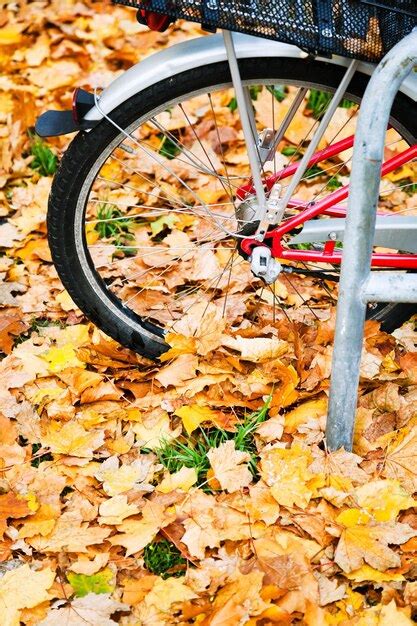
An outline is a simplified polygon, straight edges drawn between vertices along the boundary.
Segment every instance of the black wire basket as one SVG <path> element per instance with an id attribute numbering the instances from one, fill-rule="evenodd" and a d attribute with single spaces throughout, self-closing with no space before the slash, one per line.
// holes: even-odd
<path id="1" fill-rule="evenodd" d="M 152 11 L 169 16 L 174 19 L 179 18 L 199 23 L 208 30 L 219 28 L 272 39 L 293 44 L 311 53 L 329 56 L 335 54 L 373 62 L 379 61 L 385 53 L 413 29 L 417 24 L 417 0 L 152 0 L 112 0 L 116 3 Z"/>

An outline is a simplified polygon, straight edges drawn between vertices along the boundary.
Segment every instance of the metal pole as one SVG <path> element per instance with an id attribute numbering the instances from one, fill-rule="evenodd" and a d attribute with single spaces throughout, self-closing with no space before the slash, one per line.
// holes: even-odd
<path id="1" fill-rule="evenodd" d="M 402 82 L 417 62 L 417 30 L 414 30 L 391 50 L 380 63 L 373 74 L 365 93 L 360 110 L 355 140 L 351 178 L 353 182 L 350 189 L 348 212 L 344 241 L 332 369 L 326 437 L 328 449 L 333 450 L 343 447 L 347 450 L 352 450 L 354 422 L 356 409 L 366 304 L 365 286 L 369 276 L 381 171 L 387 125 L 394 98 Z"/>

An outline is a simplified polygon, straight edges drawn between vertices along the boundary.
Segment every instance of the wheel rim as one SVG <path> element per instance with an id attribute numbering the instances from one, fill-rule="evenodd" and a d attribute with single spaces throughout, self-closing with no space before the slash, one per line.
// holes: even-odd
<path id="1" fill-rule="evenodd" d="M 331 305 L 336 298 L 335 291 L 327 285 L 318 287 L 313 279 L 283 276 L 273 287 L 266 287 L 251 275 L 248 263 L 238 255 L 235 234 L 239 231 L 234 210 L 236 188 L 249 178 L 249 169 L 240 144 L 237 153 L 238 167 L 233 161 L 227 139 L 227 132 L 240 143 L 238 121 L 231 127 L 233 96 L 228 85 L 215 86 L 207 95 L 200 90 L 155 109 L 130 125 L 126 130 L 130 138 L 118 135 L 92 167 L 83 184 L 75 212 L 74 233 L 78 257 L 85 275 L 105 306 L 132 328 L 164 343 L 164 329 L 182 332 L 184 316 L 209 314 L 213 302 L 227 323 L 236 324 L 261 318 L 266 324 L 283 315 L 298 319 L 305 308 L 316 317 L 323 316 L 323 309 L 311 304 L 323 298 Z M 285 96 L 280 103 L 275 92 L 282 83 L 278 80 L 253 81 L 259 90 L 254 101 L 259 126 L 268 124 L 264 112 L 268 95 L 270 121 L 279 118 L 282 101 L 288 107 L 300 87 L 311 86 L 299 81 L 286 82 Z M 277 152 L 271 167 L 277 170 L 285 150 L 289 162 L 300 153 L 317 125 L 318 113 L 305 115 L 312 93 L 304 99 L 300 119 L 308 131 L 297 135 L 300 120 L 293 119 L 294 126 Z M 330 179 L 344 174 L 350 162 L 351 154 L 347 159 L 322 171 L 315 186 L 304 180 L 297 193 L 307 194 L 306 202 L 311 202 L 326 192 Z M 329 130 L 331 142 L 341 137 L 356 115 L 354 105 L 335 128 Z M 211 141 L 207 142 L 200 130 L 211 119 Z M 388 139 L 391 149 L 401 140 L 398 135 Z M 359 100 L 354 96 L 346 96 L 353 101 Z M 181 168 L 188 173 L 180 176 Z M 217 153 L 212 147 L 217 141 Z M 261 99 L 265 107 L 258 106 Z"/>

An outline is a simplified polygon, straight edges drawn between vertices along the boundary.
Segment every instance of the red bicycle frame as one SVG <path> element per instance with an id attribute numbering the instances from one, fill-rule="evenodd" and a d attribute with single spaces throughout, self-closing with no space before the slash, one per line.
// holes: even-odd
<path id="1" fill-rule="evenodd" d="M 305 222 L 320 215 L 325 215 L 335 217 L 346 217 L 346 209 L 336 205 L 348 197 L 349 191 L 349 184 L 331 193 L 321 200 L 315 202 L 305 203 L 294 198 L 288 203 L 288 208 L 306 208 L 267 233 L 262 243 L 271 248 L 272 256 L 289 261 L 318 262 L 336 264 L 341 262 L 342 255 L 341 251 L 335 251 L 336 241 L 326 241 L 323 251 L 309 250 L 297 250 L 286 247 L 282 237 Z M 371 262 L 372 266 L 404 268 L 412 268 L 417 269 L 417 255 L 413 254 L 383 253 L 373 253 Z M 339 154 L 353 146 L 355 136 L 351 136 L 315 153 L 309 162 L 309 167 Z M 399 154 L 389 159 L 382 164 L 381 176 L 388 174 L 411 160 L 417 156 L 417 143 Z M 267 190 L 271 190 L 274 184 L 294 174 L 300 163 L 293 163 L 271 176 L 265 179 L 264 183 Z M 241 248 L 246 254 L 250 255 L 253 248 L 261 244 L 254 238 L 242 239 Z M 237 194 L 238 198 L 242 200 L 255 191 L 250 183 L 239 188 Z"/>

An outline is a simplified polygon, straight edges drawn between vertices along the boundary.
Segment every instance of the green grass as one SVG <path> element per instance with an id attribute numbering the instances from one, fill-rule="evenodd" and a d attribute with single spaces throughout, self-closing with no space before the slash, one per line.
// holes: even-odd
<path id="1" fill-rule="evenodd" d="M 175 158 L 182 151 L 178 143 L 166 135 L 161 133 L 157 135 L 161 142 L 158 151 L 158 153 L 167 158 L 171 160 Z"/>
<path id="2" fill-rule="evenodd" d="M 29 324 L 29 328 L 19 335 L 16 336 L 14 342 L 14 346 L 18 345 L 29 339 L 33 332 L 37 332 L 39 329 L 44 328 L 51 326 L 57 326 L 61 328 L 66 328 L 66 323 L 59 320 L 51 320 L 47 318 L 41 318 L 32 318 Z"/>
<path id="3" fill-rule="evenodd" d="M 311 112 L 315 119 L 320 119 L 324 113 L 330 101 L 333 97 L 333 94 L 319 90 L 315 89 L 310 89 L 309 95 L 307 103 L 307 107 Z M 347 99 L 343 99 L 338 106 L 341 108 L 350 108 L 356 104 Z"/>
<path id="4" fill-rule="evenodd" d="M 315 164 L 306 170 L 303 176 L 303 180 L 307 178 L 314 178 L 314 177 L 322 175 L 324 173 L 323 169 L 318 166 L 318 165 Z"/>
<path id="5" fill-rule="evenodd" d="M 144 552 L 144 562 L 146 569 L 155 574 L 160 576 L 165 579 L 171 576 L 178 577 L 185 574 L 187 561 L 182 557 L 180 552 L 174 544 L 166 539 L 152 542 L 145 547 Z"/>
<path id="6" fill-rule="evenodd" d="M 302 156 L 302 152 L 301 152 L 294 146 L 285 146 L 281 151 L 281 153 L 285 156 L 291 157 L 292 156 L 297 156 L 298 158 Z"/>
<path id="7" fill-rule="evenodd" d="M 250 93 L 251 99 L 256 101 L 260 92 L 262 91 L 262 85 L 256 85 L 248 88 Z M 230 110 L 232 112 L 236 111 L 238 107 L 237 100 L 235 97 L 232 97 L 227 106 Z"/>
<path id="8" fill-rule="evenodd" d="M 417 193 L 417 183 L 413 183 L 411 179 L 409 178 L 399 180 L 396 184 L 396 186 L 400 187 L 404 186 L 404 190 L 407 194 L 407 195 L 411 196 Z"/>
<path id="9" fill-rule="evenodd" d="M 134 240 L 134 234 L 129 231 L 134 222 L 130 219 L 126 219 L 123 213 L 114 204 L 103 202 L 98 206 L 97 215 L 97 221 L 94 229 L 98 232 L 100 238 L 105 238 L 110 240 L 115 246 L 123 248 L 121 251 L 126 255 L 132 255 L 136 253 L 136 250 L 128 247 L 130 241 Z"/>
<path id="10" fill-rule="evenodd" d="M 250 453 L 249 468 L 253 475 L 257 477 L 257 462 L 258 458 L 255 440 L 255 430 L 267 417 L 270 400 L 268 400 L 259 410 L 244 416 L 241 422 L 237 423 L 235 432 L 229 432 L 218 428 L 200 429 L 190 437 L 184 437 L 171 441 L 162 442 L 160 448 L 154 450 L 160 463 L 172 473 L 179 471 L 182 467 L 195 468 L 197 473 L 197 485 L 207 491 L 211 491 L 207 481 L 207 471 L 211 468 L 207 455 L 211 448 L 216 448 L 228 440 L 234 440 L 236 449 Z"/>
<path id="11" fill-rule="evenodd" d="M 34 467 L 38 468 L 40 464 L 41 463 L 47 461 L 52 461 L 54 460 L 52 454 L 47 452 L 44 454 L 40 456 L 36 456 L 37 452 L 42 449 L 42 444 L 38 443 L 35 444 L 32 444 L 32 457 L 36 457 L 31 460 L 31 466 Z"/>
<path id="12" fill-rule="evenodd" d="M 35 170 L 42 176 L 50 176 L 56 173 L 58 165 L 58 158 L 44 141 L 36 135 L 31 134 L 30 139 L 31 143 L 30 152 L 34 157 L 29 166 L 34 170 Z"/>
<path id="13" fill-rule="evenodd" d="M 332 176 L 327 183 L 326 188 L 330 191 L 334 191 L 343 186 L 343 183 L 339 180 L 337 176 Z"/>
<path id="14" fill-rule="evenodd" d="M 286 97 L 287 93 L 285 85 L 274 85 L 272 86 L 268 86 L 267 88 L 270 93 L 274 95 L 275 98 L 278 102 L 282 102 Z"/>

